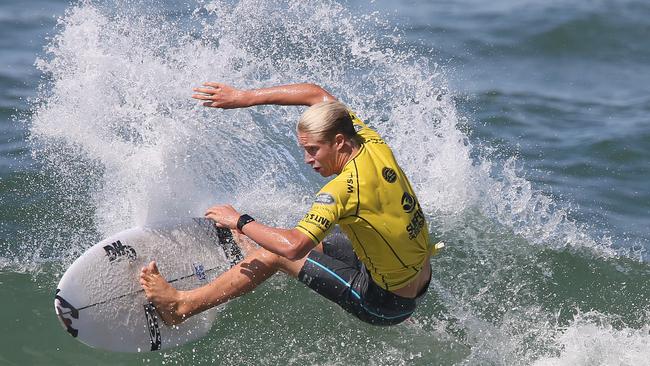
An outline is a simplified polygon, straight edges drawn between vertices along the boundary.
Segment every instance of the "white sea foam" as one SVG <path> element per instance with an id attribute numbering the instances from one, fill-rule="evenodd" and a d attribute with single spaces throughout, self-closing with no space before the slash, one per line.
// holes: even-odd
<path id="1" fill-rule="evenodd" d="M 570 365 L 574 366 L 601 365 L 623 366 L 642 365 L 650 365 L 650 327 L 646 325 L 639 329 L 616 326 L 609 316 L 593 312 L 578 315 L 570 325 L 558 333 L 554 340 L 558 349 L 557 356 L 542 357 L 532 364 L 536 366 L 555 366 Z"/>
<path id="2" fill-rule="evenodd" d="M 232 4 L 226 1 L 200 2 L 184 23 L 160 13 L 134 11 L 128 3 L 118 2 L 115 10 L 86 1 L 69 9 L 38 67 L 48 78 L 37 101 L 30 129 L 35 155 L 63 177 L 65 186 L 86 188 L 66 193 L 73 198 L 89 199 L 94 210 L 92 222 L 102 237 L 134 225 L 171 216 L 200 216 L 212 203 L 229 202 L 268 223 L 290 227 L 307 207 L 311 196 L 323 183 L 301 161 L 293 130 L 300 108 L 268 106 L 226 111 L 204 108 L 189 98 L 192 88 L 205 81 L 221 81 L 245 88 L 306 81 L 319 83 L 339 97 L 386 138 L 411 181 L 430 220 L 432 232 L 451 245 L 471 242 L 464 256 L 479 258 L 456 273 L 461 289 L 443 298 L 447 306 L 467 309 L 466 313 L 452 310 L 475 344 L 468 362 L 507 363 L 514 360 L 536 360 L 535 347 L 545 349 L 545 335 L 554 329 L 544 327 L 546 316 L 535 305 L 528 311 L 511 313 L 509 321 L 484 320 L 479 306 L 498 301 L 481 297 L 505 281 L 513 274 L 520 287 L 510 291 L 516 295 L 529 284 L 522 273 L 511 269 L 528 261 L 533 249 L 589 248 L 598 259 L 616 254 L 607 238 L 592 238 L 588 229 L 568 219 L 567 208 L 535 189 L 522 176 L 515 159 L 503 163 L 489 159 L 473 145 L 463 126 L 470 125 L 457 111 L 443 71 L 434 62 L 415 53 L 375 14 L 355 15 L 341 5 L 330 1 L 273 1 L 245 0 Z M 593 332 L 623 343 L 629 332 L 574 323 L 567 331 Z M 91 245 L 93 236 L 83 233 L 68 236 L 62 247 L 75 254 Z M 593 339 L 588 336 L 580 344 L 577 337 L 556 338 L 566 348 L 588 346 L 581 351 L 583 357 Z M 52 225 L 58 227 L 40 246 L 51 245 L 66 224 Z M 511 325 L 540 330 L 514 336 Z M 392 347 L 387 360 L 410 358 Z M 630 329 L 632 341 L 644 343 L 642 334 Z M 74 203 L 65 217 L 75 219 Z M 568 360 L 572 353 L 563 353 L 558 360 Z M 69 255 L 62 262 L 70 263 L 75 256 Z M 70 164 L 79 159 L 89 164 Z"/>

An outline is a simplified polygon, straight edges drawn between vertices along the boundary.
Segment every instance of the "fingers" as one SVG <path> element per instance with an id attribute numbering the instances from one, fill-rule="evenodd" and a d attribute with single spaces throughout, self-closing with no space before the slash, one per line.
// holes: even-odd
<path id="1" fill-rule="evenodd" d="M 214 221 L 217 227 L 220 227 L 219 218 L 220 216 L 216 213 L 212 211 L 208 210 L 204 215 L 205 217 Z"/>
<path id="2" fill-rule="evenodd" d="M 204 105 L 209 104 L 211 105 L 208 106 L 213 106 L 212 104 L 216 104 L 214 105 L 215 107 L 217 103 L 217 99 L 220 99 L 221 97 L 213 93 L 211 94 L 192 94 L 191 98 L 199 100 L 204 100 L 213 101 L 204 103 Z M 200 91 L 197 89 L 195 89 L 195 91 Z"/>
<path id="3" fill-rule="evenodd" d="M 204 90 L 210 90 L 208 89 L 202 89 L 198 88 L 193 90 L 203 93 L 209 93 L 207 94 L 193 94 L 191 97 L 198 100 L 206 100 L 208 101 L 201 104 L 205 107 L 213 107 L 217 108 L 226 106 L 219 100 L 216 100 L 222 98 L 214 93 L 205 92 Z"/>
<path id="4" fill-rule="evenodd" d="M 220 88 L 192 88 L 192 90 L 193 90 L 200 93 L 213 94 L 218 91 L 222 89 Z"/>
<path id="5" fill-rule="evenodd" d="M 227 84 L 216 82 L 206 82 L 202 84 L 205 86 L 210 86 L 216 89 L 220 89 L 227 86 L 225 85 Z"/>
<path id="6" fill-rule="evenodd" d="M 192 90 L 196 92 L 208 94 L 213 94 L 217 91 L 219 91 L 219 89 L 213 88 L 193 88 Z"/>
<path id="7" fill-rule="evenodd" d="M 219 208 L 219 206 L 215 206 L 208 208 L 205 213 L 206 217 L 207 216 L 210 214 L 215 214 L 216 212 Z"/>
<path id="8" fill-rule="evenodd" d="M 223 83 L 215 82 L 204 82 L 202 87 L 192 88 L 196 93 L 192 95 L 193 99 L 208 101 L 203 103 L 203 107 L 209 107 L 226 109 L 242 107 L 237 98 L 237 89 L 231 87 Z"/>
<path id="9" fill-rule="evenodd" d="M 206 82 L 202 84 L 205 87 L 201 87 L 193 88 L 193 90 L 198 92 L 205 93 L 213 93 L 216 91 L 220 91 L 229 87 L 226 84 L 214 82 Z"/>
<path id="10" fill-rule="evenodd" d="M 215 213 L 220 212 L 224 210 L 234 210 L 234 208 L 232 205 L 228 204 L 223 204 L 225 205 L 217 205 L 213 206 L 206 210 L 206 213 Z"/>
<path id="11" fill-rule="evenodd" d="M 203 86 L 209 86 L 209 88 L 205 87 L 201 87 L 193 88 L 192 90 L 196 92 L 206 94 L 213 95 L 219 92 L 225 91 L 225 84 L 208 82 L 203 84 Z"/>
<path id="12" fill-rule="evenodd" d="M 192 98 L 202 100 L 211 100 L 215 97 L 214 95 L 198 94 L 192 94 Z"/>
<path id="13" fill-rule="evenodd" d="M 216 101 L 210 101 L 208 102 L 203 102 L 202 105 L 206 107 L 215 107 L 215 108 L 223 106 L 218 102 Z M 201 100 L 212 99 L 208 97 L 200 97 L 202 96 L 197 97 L 197 95 L 193 95 L 192 98 Z"/>
<path id="14" fill-rule="evenodd" d="M 219 221 L 219 217 L 217 214 L 211 213 L 207 213 L 206 212 L 205 217 L 212 220 L 215 224 L 215 226 L 220 228 L 227 227 L 227 226 L 223 224 Z"/>
<path id="15" fill-rule="evenodd" d="M 230 205 L 216 205 L 206 210 L 205 217 L 209 218 L 215 222 L 217 227 L 232 228 L 236 223 L 237 219 L 239 215 L 235 209 Z"/>

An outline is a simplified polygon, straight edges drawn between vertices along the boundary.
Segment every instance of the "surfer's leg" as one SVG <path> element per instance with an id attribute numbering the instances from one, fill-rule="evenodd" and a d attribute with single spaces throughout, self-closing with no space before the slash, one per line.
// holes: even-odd
<path id="1" fill-rule="evenodd" d="M 311 251 L 299 273 L 298 280 L 317 293 L 335 303 L 362 321 L 375 325 L 392 325 L 397 324 L 409 318 L 417 306 L 417 300 L 401 297 L 377 285 L 372 278 L 370 273 L 355 254 L 348 239 L 342 234 L 333 233 L 324 239 L 322 253 Z"/>
<path id="2" fill-rule="evenodd" d="M 240 231 L 234 229 L 231 230 L 233 238 L 235 242 L 240 248 L 243 252 L 244 255 L 247 255 L 259 247 L 254 241 L 241 233 Z"/>
<path id="3" fill-rule="evenodd" d="M 263 248 L 257 248 L 250 251 L 244 259 L 206 285 L 192 290 L 184 291 L 179 291 L 172 286 L 163 278 L 154 262 L 143 268 L 140 277 L 140 281 L 147 297 L 156 307 L 164 322 L 169 325 L 181 323 L 186 318 L 245 294 L 251 291 L 279 270 L 296 277 L 304 264 L 306 258 L 294 261 L 282 257 Z"/>

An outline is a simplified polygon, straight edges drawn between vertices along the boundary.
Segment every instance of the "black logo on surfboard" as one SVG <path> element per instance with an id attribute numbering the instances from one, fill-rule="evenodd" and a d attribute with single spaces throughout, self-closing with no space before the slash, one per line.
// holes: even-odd
<path id="1" fill-rule="evenodd" d="M 60 289 L 56 289 L 55 306 L 56 312 L 62 324 L 66 329 L 66 331 L 74 337 L 77 337 L 79 330 L 72 327 L 72 319 L 63 316 L 69 314 L 74 319 L 79 319 L 79 311 L 72 305 L 58 294 L 60 291 Z"/>
<path id="2" fill-rule="evenodd" d="M 161 350 L 161 336 L 159 327 L 158 323 L 158 319 L 155 306 L 151 303 L 149 303 L 144 305 L 145 315 L 149 332 L 151 347 L 151 351 Z"/>
<path id="3" fill-rule="evenodd" d="M 127 256 L 130 260 L 134 260 L 138 257 L 135 249 L 128 245 L 123 245 L 119 240 L 103 247 L 109 260 L 109 262 L 113 262 L 117 259 Z"/>
<path id="4" fill-rule="evenodd" d="M 193 264 L 195 275 L 198 279 L 202 281 L 206 281 L 207 278 L 204 266 L 202 265 L 204 264 L 197 263 L 193 263 Z"/>

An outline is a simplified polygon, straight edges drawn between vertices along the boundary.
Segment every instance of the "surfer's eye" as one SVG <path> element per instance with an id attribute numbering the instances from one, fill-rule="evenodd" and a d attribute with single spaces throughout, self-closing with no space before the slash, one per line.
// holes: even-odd
<path id="1" fill-rule="evenodd" d="M 316 154 L 318 150 L 318 147 L 316 146 L 306 146 L 305 149 L 306 153 L 312 156 Z"/>

